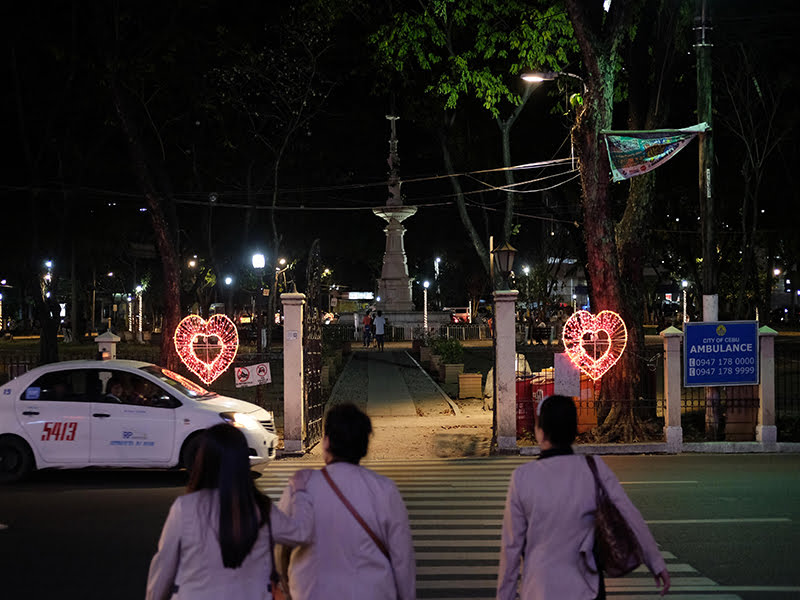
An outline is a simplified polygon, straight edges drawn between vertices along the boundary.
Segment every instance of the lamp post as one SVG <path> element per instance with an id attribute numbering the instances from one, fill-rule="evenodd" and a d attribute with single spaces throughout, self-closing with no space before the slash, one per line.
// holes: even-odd
<path id="1" fill-rule="evenodd" d="M 428 294 L 428 289 L 430 285 L 430 282 L 426 280 L 423 284 L 423 291 L 424 299 L 423 306 L 424 304 L 423 317 L 423 327 L 426 335 L 428 331 L 428 302 L 427 298 Z"/>
<path id="2" fill-rule="evenodd" d="M 688 281 L 684 279 L 681 283 L 682 289 L 683 318 L 684 323 L 688 322 L 687 309 L 687 293 Z"/>
<path id="3" fill-rule="evenodd" d="M 435 286 L 436 300 L 435 305 L 437 309 L 441 309 L 440 289 L 440 285 L 439 280 L 441 257 L 436 257 L 434 261 Z M 471 320 L 471 313 L 470 318 Z"/>
<path id="4" fill-rule="evenodd" d="M 135 289 L 136 294 L 137 298 L 138 316 L 137 339 L 138 343 L 143 343 L 143 309 L 142 305 L 143 299 L 143 289 L 144 289 L 142 285 L 137 285 Z"/>
<path id="5" fill-rule="evenodd" d="M 553 81 L 560 78 L 570 78 L 579 81 L 582 87 L 582 93 L 585 97 L 587 93 L 587 88 L 586 83 L 582 77 L 573 73 L 563 72 L 526 72 L 521 75 L 521 77 L 524 81 L 532 83 L 547 81 Z M 575 170 L 574 144 L 571 144 L 571 149 L 572 169 Z M 580 104 L 582 104 L 582 100 L 581 98 Z"/>
<path id="6" fill-rule="evenodd" d="M 263 273 L 266 263 L 264 255 L 260 253 L 255 253 L 252 257 L 252 266 L 259 274 L 259 295 L 256 301 L 256 308 L 258 312 L 257 317 L 257 353 L 260 355 L 263 351 L 263 341 L 262 337 L 263 323 Z"/>
<path id="7" fill-rule="evenodd" d="M 501 276 L 501 281 L 502 289 L 510 289 L 510 286 L 508 278 L 512 270 L 515 256 L 517 251 L 507 241 L 503 245 L 493 250 L 494 262 L 496 263 Z"/>

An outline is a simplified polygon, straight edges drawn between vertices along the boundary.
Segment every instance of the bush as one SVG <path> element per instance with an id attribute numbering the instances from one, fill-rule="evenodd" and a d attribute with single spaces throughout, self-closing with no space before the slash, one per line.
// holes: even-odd
<path id="1" fill-rule="evenodd" d="M 432 345 L 432 349 L 433 353 L 440 355 L 443 363 L 446 364 L 455 364 L 463 362 L 463 347 L 460 341 L 453 339 L 436 338 Z"/>

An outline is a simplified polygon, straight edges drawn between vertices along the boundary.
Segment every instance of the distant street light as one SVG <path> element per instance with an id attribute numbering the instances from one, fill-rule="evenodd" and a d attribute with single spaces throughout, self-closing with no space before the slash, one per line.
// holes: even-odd
<path id="1" fill-rule="evenodd" d="M 260 253 L 256 253 L 252 255 L 252 264 L 253 268 L 258 269 L 263 269 L 266 263 L 264 255 Z"/>
<path id="2" fill-rule="evenodd" d="M 224 283 L 229 286 L 232 284 L 233 280 L 234 279 L 230 276 L 226 276 L 224 279 Z"/>

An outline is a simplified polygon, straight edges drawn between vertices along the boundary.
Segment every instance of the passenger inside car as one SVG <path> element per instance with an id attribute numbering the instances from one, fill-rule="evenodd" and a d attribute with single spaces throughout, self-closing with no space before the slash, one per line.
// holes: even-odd
<path id="1" fill-rule="evenodd" d="M 123 385 L 120 379 L 113 377 L 107 381 L 105 400 L 108 402 L 123 403 L 124 401 Z"/>

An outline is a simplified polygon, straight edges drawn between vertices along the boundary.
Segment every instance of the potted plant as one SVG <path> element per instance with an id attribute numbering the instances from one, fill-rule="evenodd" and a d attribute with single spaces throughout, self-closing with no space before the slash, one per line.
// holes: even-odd
<path id="1" fill-rule="evenodd" d="M 458 383 L 458 374 L 463 372 L 464 367 L 463 360 L 463 347 L 459 340 L 453 339 L 442 340 L 439 349 L 442 363 L 444 366 L 444 375 L 443 379 L 445 383 Z"/>

